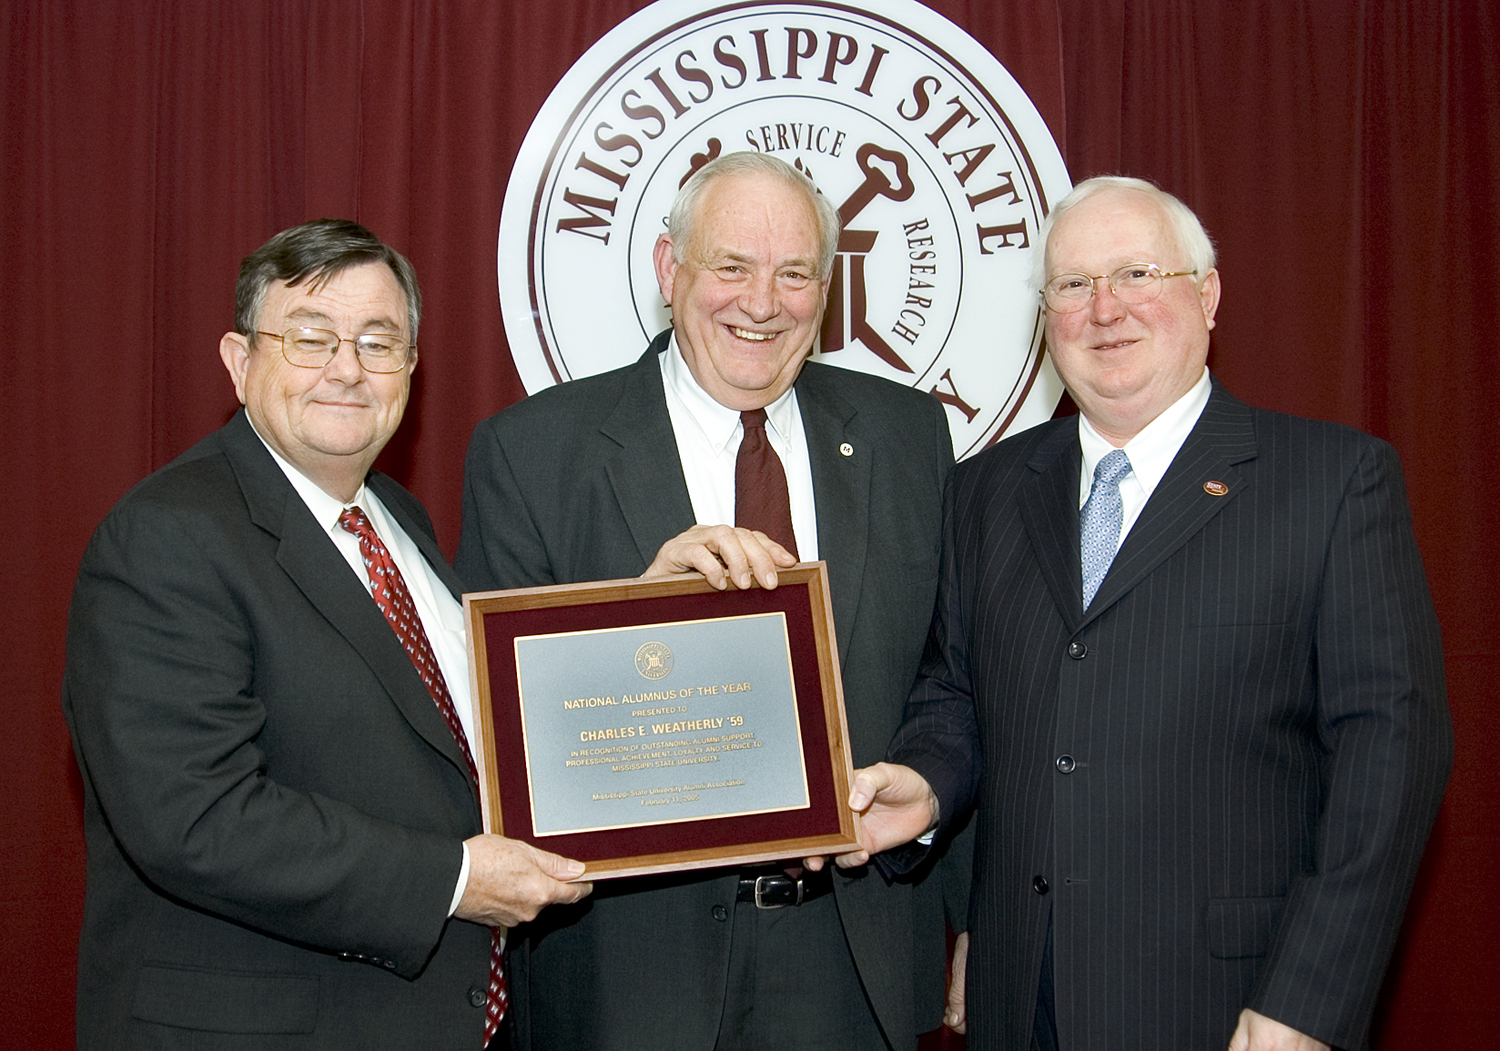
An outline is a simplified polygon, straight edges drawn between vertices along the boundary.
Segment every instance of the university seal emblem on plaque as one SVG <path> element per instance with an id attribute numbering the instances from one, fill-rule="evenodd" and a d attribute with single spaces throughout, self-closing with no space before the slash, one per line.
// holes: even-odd
<path id="1" fill-rule="evenodd" d="M 635 662 L 637 670 L 643 677 L 654 680 L 659 680 L 671 673 L 673 662 L 673 652 L 663 643 L 653 641 L 640 645 L 635 655 Z"/>

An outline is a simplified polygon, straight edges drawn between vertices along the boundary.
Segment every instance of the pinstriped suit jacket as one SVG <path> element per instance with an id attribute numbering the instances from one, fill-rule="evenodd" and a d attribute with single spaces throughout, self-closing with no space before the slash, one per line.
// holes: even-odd
<path id="1" fill-rule="evenodd" d="M 1206 409 L 1129 534 L 1087 614 L 1081 608 L 1078 508 L 1080 452 L 1074 418 L 1040 425 L 959 466 L 948 487 L 939 607 L 924 667 L 890 756 L 921 771 L 939 794 L 945 821 L 977 803 L 979 824 L 971 918 L 968 1006 L 972 1047 L 1027 1049 L 1049 916 L 1054 927 L 1057 1018 L 1062 1048 L 1223 1049 L 1246 1006 L 1340 1047 L 1360 1047 L 1453 755 L 1438 628 L 1414 538 L 1398 461 L 1388 444 L 1344 427 L 1249 408 L 1216 385 Z M 1204 489 L 1213 480 L 1228 486 L 1222 497 Z"/>

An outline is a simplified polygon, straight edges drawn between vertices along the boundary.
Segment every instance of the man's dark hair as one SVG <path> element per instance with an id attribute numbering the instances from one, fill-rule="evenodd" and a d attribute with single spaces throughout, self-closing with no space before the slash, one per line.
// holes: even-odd
<path id="1" fill-rule="evenodd" d="M 420 312 L 420 293 L 414 269 L 407 259 L 374 236 L 367 228 L 353 221 L 327 218 L 307 222 L 280 232 L 242 260 L 236 288 L 235 330 L 253 342 L 270 283 L 279 280 L 292 287 L 310 279 L 313 292 L 346 269 L 377 262 L 388 265 L 405 297 L 410 341 L 416 344 Z"/>

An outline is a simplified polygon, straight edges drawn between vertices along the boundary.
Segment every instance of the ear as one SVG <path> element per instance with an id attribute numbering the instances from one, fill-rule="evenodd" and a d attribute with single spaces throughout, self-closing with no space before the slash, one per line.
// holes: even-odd
<path id="1" fill-rule="evenodd" d="M 1207 328 L 1211 330 L 1215 325 L 1215 316 L 1220 297 L 1220 281 L 1217 269 L 1211 269 L 1199 289 L 1200 302 Z"/>
<path id="2" fill-rule="evenodd" d="M 672 294 L 677 263 L 673 257 L 673 246 L 669 234 L 663 233 L 658 238 L 653 248 L 653 265 L 663 299 L 670 305 L 672 299 Z"/>
<path id="3" fill-rule="evenodd" d="M 246 376 L 248 371 L 250 348 L 247 338 L 236 332 L 228 332 L 221 338 L 220 349 L 221 359 L 233 382 L 238 399 L 242 405 L 246 404 Z"/>
<path id="4" fill-rule="evenodd" d="M 409 358 L 407 364 L 407 372 L 408 378 L 414 373 L 418 360 L 418 349 L 416 345 L 412 345 L 409 351 Z"/>

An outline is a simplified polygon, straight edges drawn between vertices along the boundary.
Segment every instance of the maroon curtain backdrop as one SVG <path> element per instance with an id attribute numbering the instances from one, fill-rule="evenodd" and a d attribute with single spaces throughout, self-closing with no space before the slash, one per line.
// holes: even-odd
<path id="1" fill-rule="evenodd" d="M 494 242 L 508 170 L 532 117 L 561 74 L 602 33 L 642 4 L 622 0 L 273 0 L 236 4 L 119 0 L 8 0 L 0 11 L 0 274 L 4 284 L 0 452 L 8 478 L 0 521 L 8 552 L 0 669 L 0 979 L 12 1047 L 71 1047 L 74 968 L 83 883 L 79 785 L 58 703 L 66 606 L 77 561 L 91 529 L 126 488 L 221 423 L 236 404 L 215 347 L 230 321 L 237 259 L 281 227 L 323 214 L 358 218 L 414 258 L 427 298 L 415 402 L 382 464 L 426 500 L 448 549 L 457 541 L 461 460 L 471 426 L 524 393 L 508 358 L 495 289 Z M 1500 464 L 1493 329 L 1500 189 L 1500 15 L 1493 0 L 936 0 L 932 5 L 988 46 L 1037 100 L 1076 179 L 1110 171 L 1150 177 L 1189 201 L 1219 241 L 1225 290 L 1211 365 L 1234 392 L 1256 404 L 1343 421 L 1393 440 L 1405 460 L 1420 539 L 1443 625 L 1459 760 L 1382 1003 L 1378 1042 L 1383 1049 L 1484 1048 L 1500 1020 L 1500 791 L 1499 768 L 1500 590 L 1485 523 L 1494 519 L 1491 475 Z"/>

